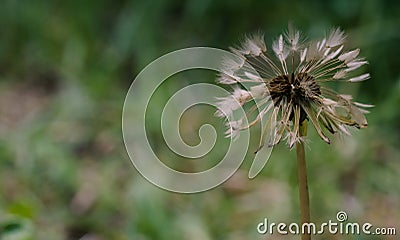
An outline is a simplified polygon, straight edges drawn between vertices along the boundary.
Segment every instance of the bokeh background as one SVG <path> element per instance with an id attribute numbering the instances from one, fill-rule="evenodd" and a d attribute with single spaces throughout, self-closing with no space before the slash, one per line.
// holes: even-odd
<path id="1" fill-rule="evenodd" d="M 292 21 L 308 38 L 321 37 L 332 27 L 341 26 L 348 35 L 347 48 L 361 48 L 361 54 L 371 63 L 364 69 L 371 73 L 372 78 L 364 83 L 336 86 L 356 96 L 357 100 L 377 105 L 368 116 L 369 128 L 353 132 L 353 138 L 335 138 L 333 144 L 327 146 L 310 129 L 310 146 L 307 153 L 312 220 L 317 223 L 334 220 L 338 210 L 346 211 L 351 222 L 369 222 L 376 226 L 397 227 L 397 237 L 379 236 L 321 236 L 320 239 L 399 239 L 400 229 L 400 46 L 400 5 L 398 1 L 369 0 L 301 1 L 212 1 L 208 0 L 170 1 L 159 0 L 149 1 L 23 1 L 3 0 L 0 5 L 0 240 L 51 239 L 117 240 L 134 239 L 185 239 L 196 240 L 219 239 L 264 239 L 268 237 L 257 234 L 256 225 L 266 217 L 276 222 L 299 222 L 299 216 L 295 151 L 289 151 L 283 143 L 274 149 L 270 161 L 260 176 L 253 180 L 247 178 L 251 154 L 237 173 L 223 185 L 204 193 L 185 195 L 164 191 L 147 182 L 133 167 L 123 145 L 121 129 L 121 117 L 124 97 L 135 76 L 151 61 L 171 51 L 187 47 L 206 46 L 225 49 L 237 43 L 247 33 L 263 30 L 268 45 Z M 203 123 L 212 122 L 219 135 L 216 145 L 209 155 L 210 161 L 190 161 L 174 155 L 162 141 L 158 117 L 168 97 L 181 88 L 196 82 L 215 83 L 215 73 L 197 70 L 174 76 L 158 89 L 151 104 L 148 131 L 155 150 L 162 160 L 178 169 L 190 171 L 209 168 L 222 156 L 228 140 L 223 138 L 224 127 L 222 120 L 213 117 L 214 108 L 205 106 L 194 107 L 184 114 L 181 123 L 181 135 L 190 144 L 197 144 L 199 140 L 197 130 Z M 288 236 L 274 236 L 269 239 L 292 239 L 300 237 Z"/>

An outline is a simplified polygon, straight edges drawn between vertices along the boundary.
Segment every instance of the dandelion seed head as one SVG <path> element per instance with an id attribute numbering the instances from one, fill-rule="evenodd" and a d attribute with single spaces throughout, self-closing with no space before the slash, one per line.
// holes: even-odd
<path id="1" fill-rule="evenodd" d="M 260 108 L 256 118 L 248 124 L 243 124 L 242 119 L 228 121 L 227 137 L 237 137 L 240 130 L 248 128 L 268 116 L 270 124 L 263 129 L 260 145 L 272 146 L 285 139 L 291 149 L 296 143 L 303 142 L 307 140 L 299 131 L 301 125 L 307 120 L 312 124 L 323 141 L 330 143 L 327 132 L 350 135 L 349 127 L 364 128 L 368 126 L 365 115 L 368 111 L 363 108 L 373 107 L 371 105 L 354 102 L 351 95 L 340 94 L 323 85 L 327 82 L 334 81 L 357 82 L 364 81 L 370 78 L 370 73 L 354 74 L 355 70 L 369 63 L 363 58 L 359 58 L 360 49 L 346 51 L 344 44 L 346 37 L 343 31 L 339 28 L 331 30 L 323 39 L 315 41 L 303 41 L 302 34 L 290 25 L 288 31 L 273 41 L 272 48 L 272 55 L 268 52 L 263 35 L 259 33 L 246 38 L 241 46 L 231 50 L 243 62 L 227 61 L 224 73 L 218 79 L 219 83 L 233 85 L 233 90 L 229 96 L 219 99 L 218 105 L 220 109 L 215 115 L 222 117 L 226 114 L 231 115 L 234 111 L 256 99 L 260 101 Z M 249 83 L 254 84 L 246 90 L 242 88 L 242 83 Z"/>

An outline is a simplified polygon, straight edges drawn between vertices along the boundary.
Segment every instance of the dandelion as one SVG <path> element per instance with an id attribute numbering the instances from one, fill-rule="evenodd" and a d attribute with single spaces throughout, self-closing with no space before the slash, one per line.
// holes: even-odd
<path id="1" fill-rule="evenodd" d="M 261 120 L 269 113 L 271 117 L 268 127 L 264 127 L 260 144 L 262 148 L 268 131 L 270 135 L 268 146 L 274 146 L 282 140 L 287 140 L 289 147 L 293 148 L 296 143 L 304 142 L 305 138 L 299 130 L 306 119 L 312 124 L 323 141 L 329 144 L 330 140 L 325 132 L 350 134 L 348 127 L 366 128 L 368 124 L 364 115 L 369 111 L 364 109 L 373 106 L 354 102 L 351 96 L 339 93 L 323 85 L 328 82 L 360 82 L 370 78 L 370 73 L 358 74 L 353 74 L 358 68 L 369 63 L 364 58 L 358 57 L 360 50 L 343 51 L 345 37 L 344 32 L 338 28 L 331 31 L 326 37 L 319 41 L 304 42 L 300 32 L 289 27 L 288 32 L 279 36 L 277 40 L 273 42 L 271 52 L 265 45 L 262 34 L 256 34 L 245 39 L 241 47 L 231 49 L 242 61 L 226 60 L 220 76 L 218 82 L 222 84 L 234 85 L 232 95 L 219 99 L 219 109 L 216 115 L 222 117 L 226 114 L 231 114 L 237 109 L 254 99 L 260 100 L 259 113 L 255 120 L 246 125 L 237 125 L 246 122 L 241 120 L 226 124 L 234 126 L 228 129 L 227 136 L 237 136 L 239 131 L 250 127 Z M 247 83 L 255 84 L 249 89 L 242 89 L 239 85 Z"/>
<path id="2" fill-rule="evenodd" d="M 246 38 L 240 47 L 230 49 L 237 56 L 238 60 L 227 59 L 224 63 L 221 75 L 218 79 L 219 83 L 233 86 L 233 94 L 218 100 L 219 109 L 216 115 L 221 117 L 232 114 L 236 110 L 256 99 L 257 105 L 250 108 L 245 116 L 238 120 L 227 121 L 228 130 L 226 136 L 237 137 L 241 130 L 246 129 L 267 118 L 261 134 L 259 149 L 266 144 L 271 147 L 286 139 L 289 148 L 296 146 L 298 165 L 298 175 L 300 199 L 300 211 L 302 223 L 310 222 L 310 215 L 304 147 L 307 130 L 307 122 L 311 123 L 322 140 L 329 144 L 328 131 L 332 134 L 338 133 L 350 135 L 349 128 L 354 127 L 360 129 L 368 126 L 365 116 L 368 111 L 364 109 L 373 106 L 355 102 L 351 95 L 341 94 L 326 86 L 328 82 L 361 82 L 370 78 L 370 73 L 360 73 L 359 68 L 369 63 L 365 59 L 359 56 L 360 49 L 345 51 L 343 46 L 346 36 L 340 28 L 333 29 L 323 39 L 316 41 L 305 41 L 301 33 L 290 26 L 288 31 L 277 38 L 272 45 L 272 50 L 266 47 L 263 35 L 259 33 Z M 258 109 L 258 113 L 253 121 L 242 121 L 246 118 Z M 301 239 L 310 239 L 310 235 L 304 234 Z M 242 89 L 245 84 L 251 84 L 250 88 Z"/>

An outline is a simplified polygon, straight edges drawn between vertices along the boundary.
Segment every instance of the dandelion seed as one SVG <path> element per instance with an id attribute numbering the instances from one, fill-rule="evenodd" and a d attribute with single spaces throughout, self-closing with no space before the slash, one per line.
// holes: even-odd
<path id="1" fill-rule="evenodd" d="M 351 61 L 357 57 L 360 51 L 360 49 L 355 49 L 357 50 L 350 51 L 339 56 L 338 58 L 340 61 L 344 61 L 346 64 Z"/>
<path id="2" fill-rule="evenodd" d="M 326 42 L 326 46 L 330 47 L 330 48 L 338 46 L 343 44 L 343 43 L 345 39 L 345 35 L 343 31 L 339 28 L 332 30 L 329 35 L 328 39 Z"/>
<path id="3" fill-rule="evenodd" d="M 364 81 L 370 78 L 370 74 L 368 73 L 366 74 L 364 74 L 357 77 L 351 78 L 348 80 L 351 82 L 355 82 Z"/>

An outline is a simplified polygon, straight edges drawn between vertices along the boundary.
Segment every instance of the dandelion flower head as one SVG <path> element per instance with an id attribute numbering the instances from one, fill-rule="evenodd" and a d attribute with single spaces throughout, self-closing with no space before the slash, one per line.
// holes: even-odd
<path id="1" fill-rule="evenodd" d="M 323 39 L 315 41 L 305 41 L 301 33 L 290 26 L 288 31 L 278 37 L 273 43 L 271 48 L 267 48 L 263 35 L 259 33 L 246 38 L 238 48 L 230 48 L 239 60 L 228 59 L 224 60 L 222 72 L 217 81 L 222 84 L 231 85 L 233 90 L 230 95 L 218 99 L 219 110 L 215 112 L 217 116 L 233 115 L 233 112 L 257 98 L 259 107 L 254 106 L 247 110 L 247 115 L 237 120 L 231 120 L 227 122 L 227 136 L 236 137 L 242 129 L 247 129 L 268 116 L 267 122 L 262 130 L 260 147 L 264 145 L 264 141 L 268 138 L 267 145 L 272 146 L 276 144 L 285 139 L 291 149 L 295 143 L 306 140 L 299 131 L 304 121 L 310 121 L 323 141 L 331 143 L 325 132 L 350 134 L 348 127 L 364 128 L 368 126 L 364 115 L 369 112 L 364 109 L 373 106 L 353 101 L 352 96 L 339 93 L 327 86 L 328 82 L 336 81 L 347 82 L 360 82 L 370 78 L 370 73 L 360 73 L 360 67 L 368 63 L 365 59 L 359 56 L 359 49 L 345 51 L 343 46 L 346 36 L 340 28 L 332 29 Z M 248 116 L 258 108 L 257 115 L 253 121 L 243 121 L 243 118 Z M 243 88 L 243 84 L 251 84 L 250 88 Z"/>

